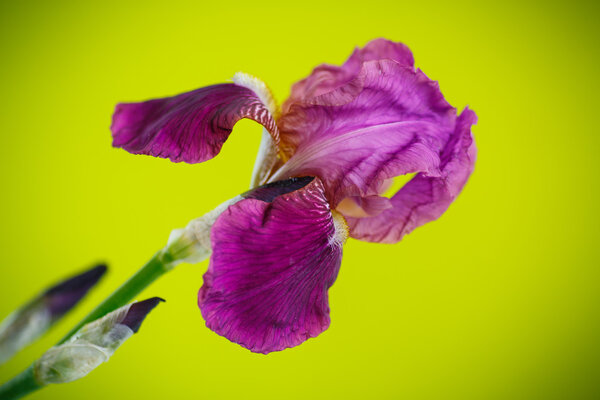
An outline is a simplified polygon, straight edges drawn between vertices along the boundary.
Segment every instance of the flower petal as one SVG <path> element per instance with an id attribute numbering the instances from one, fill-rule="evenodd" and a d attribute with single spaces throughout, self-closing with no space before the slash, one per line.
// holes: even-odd
<path id="1" fill-rule="evenodd" d="M 333 208 L 345 197 L 379 195 L 379 190 L 385 179 L 408 173 L 422 172 L 429 176 L 439 176 L 440 154 L 454 129 L 456 112 L 443 98 L 436 83 L 427 78 L 422 72 L 388 59 L 364 62 L 360 75 L 354 81 L 360 81 L 361 91 L 350 103 L 334 106 L 296 104 L 281 119 L 279 125 L 283 141 L 295 148 L 295 152 L 286 164 L 273 176 L 273 180 L 305 175 L 319 176 L 325 185 L 328 198 Z M 335 92 L 344 90 L 343 86 L 327 96 L 336 97 Z"/>
<path id="2" fill-rule="evenodd" d="M 415 63 L 410 49 L 404 44 L 390 41 L 386 39 L 380 38 L 371 41 L 362 49 L 357 48 L 345 63 L 341 66 L 322 64 L 314 69 L 311 75 L 293 85 L 290 96 L 282 107 L 285 114 L 294 103 L 330 105 L 340 105 L 352 100 L 355 95 L 359 93 L 361 89 L 360 85 L 346 85 L 360 74 L 362 65 L 365 61 L 388 59 L 393 60 L 404 66 L 412 68 Z M 336 99 L 322 96 L 341 87 L 345 87 L 343 91 L 338 91 Z"/>
<path id="3" fill-rule="evenodd" d="M 455 130 L 441 154 L 440 177 L 429 177 L 424 174 L 418 174 L 395 194 L 391 199 L 393 208 L 384 211 L 376 216 L 361 218 L 346 217 L 352 237 L 362 240 L 376 242 L 391 243 L 398 242 L 405 234 L 409 233 L 417 227 L 440 217 L 454 200 L 465 184 L 473 170 L 476 156 L 476 149 L 471 132 L 471 127 L 477 120 L 475 113 L 469 109 L 465 109 L 458 118 Z"/>
<path id="4" fill-rule="evenodd" d="M 111 127 L 113 135 L 113 146 L 123 148 L 132 154 L 143 154 L 170 159 L 174 162 L 198 163 L 208 160 L 217 155 L 238 120 L 248 118 L 260 123 L 272 134 L 275 145 L 279 142 L 278 131 L 268 105 L 261 100 L 262 96 L 249 88 L 235 84 L 220 84 L 199 89 L 171 97 L 151 100 L 139 103 L 123 103 L 116 106 Z"/>
<path id="5" fill-rule="evenodd" d="M 344 198 L 338 205 L 336 209 L 347 217 L 359 217 L 376 216 L 385 210 L 393 207 L 393 206 L 388 198 L 380 196 L 368 196 L 364 197 L 354 196 Z"/>
<path id="6" fill-rule="evenodd" d="M 374 60 L 380 60 L 387 59 L 395 61 L 398 63 L 407 67 L 414 67 L 414 59 L 412 53 L 408 47 L 402 43 L 391 41 L 383 38 L 379 38 L 369 42 L 364 48 L 360 50 L 363 62 Z"/>
<path id="7" fill-rule="evenodd" d="M 327 329 L 330 322 L 327 290 L 334 283 L 340 267 L 343 243 L 347 235 L 342 222 L 334 217 L 325 198 L 323 186 L 318 178 L 280 183 L 261 191 L 257 195 L 245 194 L 247 198 L 229 207 L 216 221 L 211 234 L 213 252 L 209 268 L 204 277 L 204 284 L 199 293 L 199 305 L 208 328 L 254 352 L 267 353 L 295 346 Z M 273 198 L 266 191 L 283 192 L 288 192 Z"/>

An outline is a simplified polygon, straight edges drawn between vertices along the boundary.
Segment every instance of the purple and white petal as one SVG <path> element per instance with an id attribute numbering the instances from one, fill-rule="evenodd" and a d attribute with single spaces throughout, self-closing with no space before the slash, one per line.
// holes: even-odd
<path id="1" fill-rule="evenodd" d="M 312 175 L 321 177 L 332 207 L 336 207 L 342 199 L 352 196 L 366 197 L 380 194 L 379 189 L 385 180 L 403 174 L 421 172 L 428 176 L 439 176 L 440 156 L 454 129 L 457 113 L 444 99 L 436 82 L 432 81 L 420 71 L 391 60 L 365 61 L 359 76 L 355 80 L 361 81 L 362 91 L 350 102 L 343 105 L 294 105 L 287 114 L 283 114 L 279 123 L 282 140 L 296 149 L 294 155 L 271 179 L 282 179 L 294 176 Z M 335 97 L 335 91 L 344 91 L 343 87 L 326 95 Z"/>
<path id="2" fill-rule="evenodd" d="M 114 147 L 121 147 L 133 154 L 143 154 L 170 159 L 174 162 L 199 163 L 211 159 L 219 153 L 223 144 L 227 139 L 237 121 L 243 118 L 249 118 L 263 125 L 271 133 L 275 147 L 279 142 L 278 130 L 270 108 L 271 104 L 265 104 L 265 96 L 245 86 L 236 84 L 220 84 L 199 89 L 171 97 L 156 99 L 138 103 L 123 103 L 116 106 L 111 127 Z"/>
<path id="3" fill-rule="evenodd" d="M 327 291 L 337 278 L 342 256 L 342 245 L 347 236 L 346 226 L 340 215 L 333 216 L 326 199 L 323 184 L 317 179 L 302 179 L 272 185 L 244 195 L 245 199 L 229 207 L 216 221 L 211 234 L 213 252 L 208 270 L 204 276 L 204 284 L 199 293 L 199 305 L 208 328 L 254 352 L 266 353 L 296 346 L 326 330 L 330 323 Z"/>
<path id="4" fill-rule="evenodd" d="M 442 215 L 460 192 L 468 179 L 473 170 L 476 157 L 476 148 L 471 132 L 471 127 L 477 120 L 475 113 L 469 109 L 465 109 L 458 118 L 455 130 L 441 154 L 440 176 L 435 177 L 418 174 L 398 191 L 391 199 L 393 208 L 385 210 L 377 216 L 358 218 L 346 217 L 352 237 L 362 240 L 374 242 L 393 243 L 398 242 L 404 235 L 409 233 L 417 227 L 434 220 Z"/>

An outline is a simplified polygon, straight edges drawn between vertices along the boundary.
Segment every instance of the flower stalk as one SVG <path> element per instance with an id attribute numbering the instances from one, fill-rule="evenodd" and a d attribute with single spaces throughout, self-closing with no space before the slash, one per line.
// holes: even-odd
<path id="1" fill-rule="evenodd" d="M 191 221 L 188 227 L 174 231 L 167 245 L 159 251 L 143 266 L 76 325 L 58 342 L 57 346 L 63 345 L 69 341 L 87 325 L 102 318 L 129 303 L 140 293 L 151 284 L 181 262 L 201 262 L 210 255 L 210 248 L 205 248 L 206 237 L 215 219 L 229 204 L 238 198 L 234 198 L 201 217 Z M 44 386 L 35 373 L 35 363 L 20 374 L 0 387 L 0 399 L 5 400 L 18 399 Z"/>
<path id="2" fill-rule="evenodd" d="M 0 398 L 3 400 L 12 400 L 21 398 L 43 387 L 43 385 L 36 380 L 34 376 L 34 369 L 32 365 L 11 380 L 0 386 Z"/>
<path id="3" fill-rule="evenodd" d="M 108 361 L 114 352 L 130 337 L 137 332 L 146 316 L 162 299 L 155 297 L 141 302 L 125 305 L 91 322 L 85 324 L 68 338 L 50 349 L 40 358 L 20 374 L 0 387 L 0 399 L 5 400 L 18 399 L 49 384 L 66 383 L 82 378 L 101 364 Z"/>
<path id="4" fill-rule="evenodd" d="M 136 296 L 157 279 L 164 274 L 172 269 L 170 263 L 172 260 L 169 253 L 162 250 L 154 255 L 149 261 L 91 312 L 74 327 L 59 343 L 60 344 L 65 342 L 86 324 L 104 316 L 105 315 L 130 302 Z"/>

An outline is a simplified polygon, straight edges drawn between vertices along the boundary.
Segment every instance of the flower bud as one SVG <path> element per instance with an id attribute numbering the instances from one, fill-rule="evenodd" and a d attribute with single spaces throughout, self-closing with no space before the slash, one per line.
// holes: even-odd
<path id="1" fill-rule="evenodd" d="M 193 263 L 198 263 L 209 257 L 212 252 L 210 238 L 210 231 L 217 218 L 230 206 L 242 199 L 241 195 L 233 198 L 224 202 L 211 211 L 202 216 L 193 220 L 184 228 L 176 229 L 171 232 L 168 242 L 164 250 L 164 258 L 169 264 L 172 267 L 182 262 Z"/>
<path id="2" fill-rule="evenodd" d="M 103 276 L 107 269 L 106 265 L 99 265 L 87 271 L 64 281 L 48 289 L 25 305 L 7 317 L 0 326 L 0 364 L 11 358 L 16 352 L 34 341 L 44 333 L 57 321 L 80 301 L 85 295 L 99 280 Z"/>
<path id="3" fill-rule="evenodd" d="M 34 364 L 34 372 L 36 381 L 43 385 L 54 383 L 66 383 L 82 378 L 101 364 L 108 361 L 117 348 L 121 346 L 127 339 L 137 332 L 148 313 L 160 302 L 165 300 L 155 297 L 140 302 L 127 305 L 116 310 L 95 321 L 89 323 L 84 326 L 66 342 L 50 349 L 38 360 Z"/>

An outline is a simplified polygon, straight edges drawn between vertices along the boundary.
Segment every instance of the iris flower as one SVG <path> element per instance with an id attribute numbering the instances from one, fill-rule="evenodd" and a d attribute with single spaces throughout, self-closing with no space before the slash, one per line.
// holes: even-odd
<path id="1" fill-rule="evenodd" d="M 167 158 L 174 162 L 200 163 L 216 156 L 238 120 L 248 117 L 265 127 L 250 191 L 229 202 L 215 215 L 210 232 L 211 259 L 199 295 L 199 306 L 209 329 L 254 352 L 268 353 L 295 346 L 323 332 L 330 325 L 328 291 L 336 279 L 341 263 L 343 245 L 348 237 L 371 242 L 394 243 L 416 228 L 441 216 L 460 192 L 473 170 L 476 151 L 470 128 L 476 121 L 476 113 L 466 108 L 460 114 L 445 100 L 437 84 L 415 67 L 411 51 L 404 44 L 378 39 L 355 51 L 342 66 L 320 65 L 306 78 L 293 85 L 290 97 L 278 108 L 265 83 L 239 72 L 230 83 L 213 85 L 171 97 L 117 105 L 112 122 L 113 145 L 132 153 Z M 384 196 L 394 178 L 406 174 L 415 175 L 391 197 Z"/>

